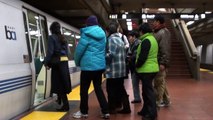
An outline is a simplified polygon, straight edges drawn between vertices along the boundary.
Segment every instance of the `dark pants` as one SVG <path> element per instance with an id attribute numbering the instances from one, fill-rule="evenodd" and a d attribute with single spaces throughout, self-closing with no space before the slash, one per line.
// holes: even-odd
<path id="1" fill-rule="evenodd" d="M 80 109 L 81 113 L 86 114 L 88 114 L 88 90 L 90 86 L 91 81 L 93 81 L 94 89 L 98 100 L 101 108 L 102 113 L 106 114 L 107 112 L 108 114 L 108 105 L 104 94 L 102 88 L 102 76 L 103 70 L 99 70 L 101 71 L 83 71 L 81 72 L 80 89 L 80 94 L 81 98 L 80 105 Z"/>
<path id="2" fill-rule="evenodd" d="M 153 86 L 153 80 L 156 75 L 156 73 L 139 73 L 141 74 L 137 74 L 142 82 L 143 83 L 142 86 L 142 95 L 144 103 L 143 106 L 142 110 L 139 112 L 143 115 L 141 116 L 147 117 L 153 119 L 157 117 L 157 112 L 156 101 L 156 97 Z"/>
<path id="3" fill-rule="evenodd" d="M 116 107 L 118 103 L 119 105 L 122 101 L 122 99 L 124 96 L 128 96 L 124 86 L 124 78 L 108 78 L 107 81 L 107 85 L 106 83 L 108 97 L 109 107 L 110 110 L 114 110 Z"/>

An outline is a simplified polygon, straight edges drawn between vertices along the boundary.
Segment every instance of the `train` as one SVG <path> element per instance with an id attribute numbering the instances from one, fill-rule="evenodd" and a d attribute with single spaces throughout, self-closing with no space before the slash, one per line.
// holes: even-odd
<path id="1" fill-rule="evenodd" d="M 51 99 L 52 95 L 50 91 L 51 87 L 51 69 L 47 70 L 42 63 L 46 54 L 48 38 L 48 35 L 50 35 L 49 27 L 52 22 L 56 21 L 60 23 L 62 27 L 61 31 L 67 40 L 69 48 L 69 70 L 71 79 L 72 87 L 74 87 L 79 84 L 80 80 L 80 69 L 75 66 L 73 55 L 76 46 L 80 38 L 80 30 L 30 5 L 19 0 L 0 0 L 0 14 L 1 18 L 0 23 L 0 76 L 0 120 L 6 120 L 11 119 L 41 104 L 49 99 Z"/>

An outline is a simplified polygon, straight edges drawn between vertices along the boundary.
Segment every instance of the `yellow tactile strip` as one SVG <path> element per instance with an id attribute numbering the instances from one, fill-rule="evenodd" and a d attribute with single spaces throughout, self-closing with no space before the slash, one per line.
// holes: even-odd
<path id="1" fill-rule="evenodd" d="M 22 118 L 21 120 L 58 120 L 63 117 L 66 113 L 67 112 L 51 112 L 37 111 L 33 111 L 33 112 Z"/>
<path id="2" fill-rule="evenodd" d="M 77 88 L 76 86 L 68 96 L 68 100 L 78 100 L 79 102 L 80 98 L 80 86 L 77 86 Z M 94 89 L 92 82 L 91 83 L 88 93 L 90 94 Z"/>
<path id="3" fill-rule="evenodd" d="M 213 74 L 213 71 L 206 69 L 204 69 L 200 68 L 200 71 L 203 72 L 207 72 L 211 74 Z"/>
<path id="4" fill-rule="evenodd" d="M 22 118 L 21 120 L 58 120 L 62 118 L 66 113 L 67 112 L 56 112 L 58 111 L 54 112 L 40 111 L 35 110 L 37 111 L 34 111 Z M 70 101 L 74 100 L 76 101 L 80 101 L 80 85 L 78 85 L 78 86 L 74 88 L 70 94 L 68 96 L 68 100 Z M 88 93 L 90 94 L 94 89 L 93 84 L 91 83 Z"/>

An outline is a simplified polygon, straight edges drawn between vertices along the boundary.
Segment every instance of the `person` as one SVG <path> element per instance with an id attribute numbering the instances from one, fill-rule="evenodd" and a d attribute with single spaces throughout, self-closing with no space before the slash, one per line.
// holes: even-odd
<path id="1" fill-rule="evenodd" d="M 67 42 L 62 34 L 60 30 L 61 28 L 60 24 L 57 22 L 53 22 L 50 27 L 50 32 L 51 30 L 52 35 L 49 36 L 48 41 L 48 45 L 47 56 L 45 57 L 44 64 L 45 65 L 47 69 L 52 69 L 51 72 L 51 93 L 56 93 L 58 97 L 58 102 L 60 105 L 62 100 L 63 104 L 61 108 L 56 110 L 61 111 L 68 111 L 69 109 L 69 104 L 68 99 L 66 94 L 69 94 L 71 91 L 71 83 L 68 65 L 68 47 Z"/>
<path id="2" fill-rule="evenodd" d="M 74 59 L 76 66 L 80 66 L 81 70 L 80 81 L 80 111 L 77 112 L 73 114 L 73 117 L 76 118 L 88 117 L 88 91 L 91 81 L 93 81 L 93 83 L 95 91 L 98 101 L 100 105 L 102 114 L 101 117 L 105 118 L 109 118 L 110 116 L 108 109 L 108 104 L 104 94 L 101 86 L 102 84 L 102 74 L 105 70 L 106 66 L 105 56 L 106 38 L 105 32 L 103 30 L 99 25 L 98 21 L 96 16 L 92 15 L 87 18 L 86 23 L 87 26 L 83 28 L 80 30 L 81 34 L 81 37 L 79 42 L 76 48 L 74 56 Z"/>
<path id="3" fill-rule="evenodd" d="M 160 67 L 160 71 L 157 75 L 154 81 L 154 87 L 156 92 L 157 98 L 157 105 L 158 107 L 169 106 L 171 102 L 170 103 L 170 98 L 168 93 L 168 89 L 166 85 L 166 73 L 168 66 L 169 68 L 170 50 L 171 45 L 170 41 L 171 37 L 170 32 L 165 26 L 165 21 L 164 17 L 160 15 L 156 15 L 154 19 L 153 26 L 154 31 L 154 35 L 158 41 L 159 47 L 158 59 Z"/>
<path id="4" fill-rule="evenodd" d="M 107 30 L 109 35 L 107 41 L 107 48 L 106 61 L 107 65 L 105 73 L 105 76 L 107 80 L 106 85 L 108 97 L 109 111 L 113 114 L 117 113 L 126 114 L 131 113 L 131 112 L 128 95 L 125 89 L 124 84 L 124 78 L 126 75 L 126 60 L 125 62 L 126 56 L 126 52 L 124 43 L 120 37 L 118 31 L 118 24 L 116 21 L 112 21 L 108 26 Z M 120 110 L 116 110 L 121 107 L 123 108 Z"/>
<path id="5" fill-rule="evenodd" d="M 142 109 L 137 114 L 142 116 L 142 120 L 155 120 L 157 119 L 157 115 L 156 98 L 153 85 L 153 80 L 159 70 L 158 60 L 157 59 L 158 49 L 158 45 L 157 41 L 153 35 L 152 33 L 152 29 L 150 27 L 148 23 L 143 23 L 139 28 L 139 29 L 141 36 L 140 35 L 141 44 L 138 46 L 137 51 L 136 58 L 136 62 L 135 67 L 136 65 L 136 71 L 138 76 L 141 81 L 142 79 L 142 96 L 144 103 Z"/>
<path id="6" fill-rule="evenodd" d="M 123 41 L 125 46 L 126 54 L 128 53 L 129 47 L 130 45 L 128 40 L 126 36 L 126 35 L 123 34 L 123 30 L 119 24 L 118 30 L 119 28 L 118 32 L 119 30 L 119 35 L 122 40 Z M 128 59 L 126 55 L 126 74 L 125 79 L 128 79 L 129 69 Z"/>
<path id="7" fill-rule="evenodd" d="M 130 47 L 128 52 L 128 56 L 127 54 L 128 58 L 129 66 L 131 74 L 132 83 L 133 91 L 134 99 L 130 102 L 133 103 L 141 103 L 141 99 L 140 94 L 139 85 L 140 81 L 136 74 L 135 67 L 136 54 L 137 48 L 141 41 L 138 39 L 139 35 L 137 31 L 135 30 L 131 31 L 128 34 L 128 38 L 130 43 Z"/>

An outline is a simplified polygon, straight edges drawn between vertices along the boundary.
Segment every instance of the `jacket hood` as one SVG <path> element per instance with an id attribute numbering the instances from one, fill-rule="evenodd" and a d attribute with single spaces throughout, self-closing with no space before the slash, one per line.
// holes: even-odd
<path id="1" fill-rule="evenodd" d="M 97 25 L 92 25 L 94 26 L 89 26 L 81 29 L 81 32 L 85 34 L 86 36 L 94 38 L 96 40 L 101 40 L 106 37 L 105 33 L 102 28 Z"/>

